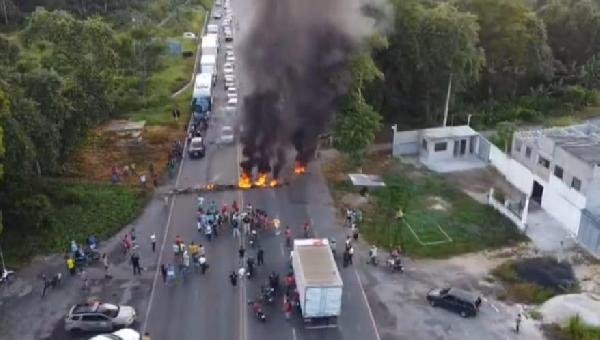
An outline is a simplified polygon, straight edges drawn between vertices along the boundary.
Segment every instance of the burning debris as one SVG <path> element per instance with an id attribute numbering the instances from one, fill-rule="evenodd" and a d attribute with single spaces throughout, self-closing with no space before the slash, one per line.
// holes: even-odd
<path id="1" fill-rule="evenodd" d="M 244 131 L 241 138 L 245 160 L 240 164 L 244 173 L 240 179 L 240 187 L 249 187 L 254 169 L 259 174 L 252 185 L 263 186 L 269 185 L 268 174 L 272 174 L 272 181 L 277 182 L 281 170 L 286 163 L 288 151 L 293 147 L 296 151 L 294 173 L 298 175 L 305 173 L 307 164 L 313 159 L 319 136 L 331 126 L 338 104 L 347 91 L 348 83 L 341 75 L 347 69 L 352 51 L 358 47 L 358 40 L 368 32 L 358 32 L 362 18 L 357 0 L 263 0 L 255 4 L 254 23 L 244 41 L 242 57 L 249 67 L 244 70 L 250 87 L 243 99 L 243 117 Z"/>

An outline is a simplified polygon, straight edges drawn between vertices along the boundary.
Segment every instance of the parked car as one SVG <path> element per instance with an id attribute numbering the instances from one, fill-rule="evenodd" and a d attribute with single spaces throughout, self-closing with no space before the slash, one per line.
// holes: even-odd
<path id="1" fill-rule="evenodd" d="M 223 68 L 225 75 L 233 74 L 234 68 L 233 64 L 231 63 L 225 63 L 223 67 Z"/>
<path id="2" fill-rule="evenodd" d="M 226 62 L 235 63 L 236 60 L 234 56 L 226 56 Z"/>
<path id="3" fill-rule="evenodd" d="M 228 50 L 228 52 L 227 50 L 225 55 L 227 57 L 225 58 L 230 57 L 234 57 L 234 55 L 233 51 Z"/>
<path id="4" fill-rule="evenodd" d="M 222 144 L 232 144 L 234 141 L 234 131 L 232 127 L 227 125 L 222 127 L 221 131 L 220 142 Z"/>
<path id="5" fill-rule="evenodd" d="M 441 307 L 457 313 L 463 317 L 473 317 L 477 315 L 481 302 L 481 298 L 477 295 L 461 289 L 453 288 L 446 288 L 442 289 L 432 289 L 427 294 L 427 300 L 432 307 Z"/>
<path id="6" fill-rule="evenodd" d="M 220 10 L 217 10 L 213 12 L 213 19 L 216 19 L 217 20 L 222 18 L 223 14 Z"/>
<path id="7" fill-rule="evenodd" d="M 191 139 L 190 144 L 188 148 L 188 154 L 190 158 L 203 158 L 205 155 L 205 146 L 204 141 L 202 137 L 195 137 Z"/>
<path id="8" fill-rule="evenodd" d="M 124 328 L 109 334 L 105 334 L 97 335 L 88 340 L 141 340 L 141 334 L 135 330 L 128 328 Z"/>
<path id="9" fill-rule="evenodd" d="M 184 32 L 183 34 L 183 38 L 188 39 L 196 39 L 196 34 L 195 34 L 192 32 Z"/>
<path id="10" fill-rule="evenodd" d="M 237 98 L 238 96 L 237 88 L 234 86 L 232 86 L 227 88 L 227 94 L 228 98 Z"/>
<path id="11" fill-rule="evenodd" d="M 231 97 L 233 98 L 229 98 L 227 102 L 227 108 L 232 107 L 236 107 L 237 109 L 238 99 L 237 97 Z"/>
<path id="12" fill-rule="evenodd" d="M 65 320 L 65 330 L 70 331 L 111 331 L 118 328 L 127 327 L 133 324 L 136 318 L 136 313 L 133 307 L 127 306 L 117 305 L 96 301 L 94 302 L 74 305 L 67 314 Z"/>
<path id="13" fill-rule="evenodd" d="M 233 34 L 230 32 L 225 32 L 225 41 L 228 42 L 232 42 L 233 40 Z"/>
<path id="14" fill-rule="evenodd" d="M 230 88 L 235 87 L 235 83 L 234 82 L 230 82 L 226 81 L 224 86 L 225 90 L 229 89 Z"/>

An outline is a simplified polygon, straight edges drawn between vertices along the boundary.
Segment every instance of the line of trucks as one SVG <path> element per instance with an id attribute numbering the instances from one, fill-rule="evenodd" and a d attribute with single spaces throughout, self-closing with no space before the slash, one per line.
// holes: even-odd
<path id="1" fill-rule="evenodd" d="M 195 78 L 191 106 L 192 113 L 195 121 L 207 120 L 210 116 L 213 104 L 212 93 L 212 89 L 216 81 L 217 69 L 217 57 L 219 48 L 218 29 L 218 25 L 210 24 L 207 27 L 207 33 L 202 37 L 201 50 L 200 69 Z"/>

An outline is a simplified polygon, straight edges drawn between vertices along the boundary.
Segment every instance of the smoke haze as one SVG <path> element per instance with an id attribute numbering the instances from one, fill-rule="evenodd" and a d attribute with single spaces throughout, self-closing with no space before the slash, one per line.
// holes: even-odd
<path id="1" fill-rule="evenodd" d="M 276 178 L 286 161 L 286 157 L 291 146 L 296 150 L 295 160 L 305 164 L 312 159 L 317 145 L 318 136 L 326 130 L 332 122 L 339 102 L 347 90 L 347 83 L 341 79 L 342 72 L 347 68 L 351 52 L 358 47 L 361 38 L 368 34 L 372 25 L 370 20 L 362 17 L 358 0 L 257 0 L 252 2 L 255 7 L 255 16 L 249 32 L 245 35 L 241 53 L 245 67 L 245 77 L 248 81 L 247 95 L 243 99 L 243 120 L 244 130 L 241 138 L 245 160 L 241 165 L 248 174 L 255 168 L 260 172 L 272 172 Z"/>

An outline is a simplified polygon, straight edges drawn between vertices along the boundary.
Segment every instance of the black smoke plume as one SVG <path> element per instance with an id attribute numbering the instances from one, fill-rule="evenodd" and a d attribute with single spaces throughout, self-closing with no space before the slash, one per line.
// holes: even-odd
<path id="1" fill-rule="evenodd" d="M 347 88 L 347 83 L 341 75 L 347 68 L 351 53 L 357 45 L 354 35 L 340 23 L 348 6 L 348 0 L 258 0 L 253 2 L 256 11 L 252 27 L 244 39 L 242 53 L 249 93 L 243 99 L 243 132 L 241 138 L 245 160 L 241 165 L 248 174 L 255 168 L 260 172 L 272 171 L 276 179 L 287 159 L 286 155 L 292 145 L 296 151 L 295 160 L 305 164 L 312 160 L 319 137 L 332 123 L 336 109 Z"/>

